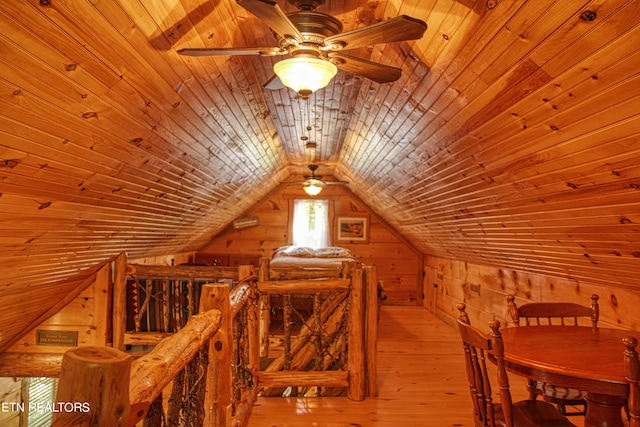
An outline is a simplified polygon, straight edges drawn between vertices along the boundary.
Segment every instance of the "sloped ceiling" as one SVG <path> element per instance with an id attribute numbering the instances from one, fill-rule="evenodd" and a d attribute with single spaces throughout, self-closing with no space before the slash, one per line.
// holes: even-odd
<path id="1" fill-rule="evenodd" d="M 0 320 L 0 343 L 45 310 L 51 297 L 68 288 L 84 271 L 126 250 L 130 259 L 196 250 L 281 182 L 306 171 L 305 164 L 322 164 L 322 172 L 350 181 L 349 188 L 426 254 L 628 287 L 640 286 L 640 2 L 627 0 L 329 0 L 320 10 L 340 18 L 346 31 L 403 14 L 424 20 L 430 26 L 422 40 L 378 45 L 356 51 L 357 56 L 403 69 L 402 79 L 392 84 L 381 84 L 341 71 L 326 88 L 302 101 L 292 90 L 263 90 L 277 57 L 190 58 L 176 54 L 182 47 L 251 47 L 276 45 L 274 37 L 265 25 L 231 0 L 4 0 L 0 5 L 0 296 L 14 305 L 2 311 L 16 313 L 19 305 L 37 295 L 41 298 L 33 307 Z M 315 150 L 305 149 L 302 136 L 318 143 Z M 283 0 L 278 5 L 288 13 L 295 8 Z M 66 281 L 67 288 L 47 285 Z"/>

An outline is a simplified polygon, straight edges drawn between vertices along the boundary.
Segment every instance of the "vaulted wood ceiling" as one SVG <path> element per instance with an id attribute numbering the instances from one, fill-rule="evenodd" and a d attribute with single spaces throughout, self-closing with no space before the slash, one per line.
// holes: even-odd
<path id="1" fill-rule="evenodd" d="M 2 245 L 0 291 L 3 309 L 13 304 L 0 325 L 0 342 L 46 310 L 54 297 L 81 283 L 89 269 L 125 250 L 131 258 L 196 250 L 289 176 L 306 173 L 305 164 L 320 163 L 327 172 L 350 182 L 349 188 L 426 254 L 626 287 L 640 287 L 640 141 L 640 2 L 633 0 L 449 0 L 329 1 L 319 9 L 339 18 L 346 31 L 404 14 L 424 20 L 430 26 L 421 40 L 372 46 L 355 52 L 360 57 L 403 69 L 401 80 L 384 85 L 341 71 L 328 86 L 304 101 L 289 89 L 263 90 L 277 58 L 247 57 L 192 58 L 176 53 L 184 47 L 245 47 L 277 45 L 269 28 L 231 0 L 9 0 L 0 3 L 0 241 Z M 315 150 L 304 149 L 303 135 L 318 143 Z M 279 7 L 290 13 L 294 6 L 278 0 Z"/>

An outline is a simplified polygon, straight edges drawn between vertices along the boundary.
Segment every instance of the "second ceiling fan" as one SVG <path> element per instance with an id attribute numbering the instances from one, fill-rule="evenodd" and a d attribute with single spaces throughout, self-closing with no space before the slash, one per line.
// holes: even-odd
<path id="1" fill-rule="evenodd" d="M 305 175 L 304 177 L 305 181 L 299 182 L 284 182 L 284 184 L 289 185 L 302 185 L 305 192 L 310 195 L 314 196 L 320 193 L 324 187 L 334 185 L 345 185 L 350 184 L 346 181 L 323 181 L 321 176 L 315 175 L 316 170 L 318 169 L 318 165 L 312 164 L 307 166 L 311 170 L 311 175 Z"/>
<path id="2" fill-rule="evenodd" d="M 265 0 L 235 0 L 238 4 L 264 22 L 271 28 L 278 42 L 278 47 L 198 48 L 187 48 L 178 50 L 179 54 L 193 56 L 218 56 L 241 55 L 277 56 L 289 54 L 291 58 L 279 61 L 274 67 L 275 75 L 264 87 L 271 89 L 279 89 L 285 86 L 292 88 L 302 96 L 307 97 L 316 90 L 326 86 L 336 73 L 338 68 L 362 76 L 378 83 L 392 82 L 400 78 L 402 69 L 370 61 L 347 54 L 343 51 L 377 44 L 420 39 L 427 28 L 426 22 L 404 15 L 364 27 L 344 32 L 341 21 L 328 14 L 316 11 L 316 8 L 324 4 L 325 0 L 288 0 L 298 11 L 287 14 L 273 1 Z"/>

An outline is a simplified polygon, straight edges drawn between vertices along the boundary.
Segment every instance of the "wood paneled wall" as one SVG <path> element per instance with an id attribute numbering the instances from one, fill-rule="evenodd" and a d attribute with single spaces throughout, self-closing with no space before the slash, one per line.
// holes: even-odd
<path id="1" fill-rule="evenodd" d="M 7 351 L 14 353 L 65 353 L 71 346 L 39 345 L 36 340 L 37 330 L 54 331 L 62 331 L 77 332 L 77 346 L 103 346 L 111 342 L 110 316 L 111 312 L 111 269 L 108 263 L 95 275 L 95 281 L 76 297 L 70 300 L 68 304 L 50 317 L 23 334 Z"/>
<path id="2" fill-rule="evenodd" d="M 458 315 L 456 304 L 460 302 L 466 302 L 468 312 L 473 324 L 487 324 L 490 320 L 495 318 L 512 324 L 507 309 L 506 295 L 515 294 L 518 305 L 532 301 L 569 301 L 589 306 L 591 294 L 599 294 L 600 316 L 600 325 L 636 330 L 640 330 L 640 294 L 627 289 L 530 273 L 522 271 L 481 265 L 431 256 L 426 256 L 425 261 L 425 275 L 424 286 L 425 296 L 424 305 L 448 323 L 452 324 Z"/>
<path id="3" fill-rule="evenodd" d="M 412 304 L 421 303 L 422 261 L 420 253 L 416 250 L 383 221 L 370 211 L 368 207 L 348 190 L 339 186 L 332 186 L 324 189 L 316 199 L 330 199 L 333 204 L 333 216 L 369 215 L 370 234 L 369 243 L 347 244 L 339 243 L 335 245 L 347 247 L 365 264 L 377 266 L 378 279 L 382 281 L 388 297 L 387 304 Z M 257 216 L 260 222 L 259 226 L 242 230 L 234 230 L 231 226 L 213 239 L 199 251 L 199 255 L 208 254 L 238 256 L 271 257 L 277 247 L 290 244 L 290 228 L 289 205 L 297 198 L 310 198 L 303 191 L 301 186 L 293 185 L 283 185 L 246 213 L 246 216 Z M 332 226 L 335 225 L 332 217 Z"/>
<path id="4" fill-rule="evenodd" d="M 11 404 L 22 403 L 22 396 L 23 380 L 20 378 L 12 378 L 0 377 L 0 403 L 4 403 L 6 405 L 0 409 L 0 425 L 4 427 L 21 427 L 21 417 L 23 417 L 23 413 L 16 408 L 11 406 Z"/>

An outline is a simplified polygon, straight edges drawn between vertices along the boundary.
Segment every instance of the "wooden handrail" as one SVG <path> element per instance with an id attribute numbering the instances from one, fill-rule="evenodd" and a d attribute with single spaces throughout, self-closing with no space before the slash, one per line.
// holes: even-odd
<path id="1" fill-rule="evenodd" d="M 128 381 L 130 407 L 124 408 L 116 402 L 112 402 L 108 399 L 102 399 L 100 394 L 91 396 L 97 401 L 88 401 L 91 410 L 85 413 L 71 412 L 59 412 L 54 419 L 52 427 L 95 425 L 90 423 L 109 413 L 129 413 L 128 417 L 122 417 L 127 423 L 111 424 L 117 426 L 133 426 L 144 417 L 151 403 L 196 354 L 200 349 L 218 330 L 221 320 L 220 310 L 214 309 L 191 317 L 182 330 L 160 342 L 150 353 L 130 364 L 131 377 L 126 379 L 110 377 L 112 381 Z M 62 370 L 59 383 L 57 401 L 68 402 L 87 402 L 86 390 L 77 384 L 85 384 L 87 378 L 82 375 L 83 371 L 77 370 L 66 372 Z M 79 347 L 67 352 L 63 358 L 63 367 L 67 358 L 73 358 L 78 351 L 82 353 L 80 362 L 86 365 L 85 373 L 106 362 L 104 355 L 105 348 Z M 108 356 L 112 359 L 118 354 L 130 360 L 130 355 L 115 349 L 109 349 Z M 108 390 L 112 387 L 117 388 L 124 384 L 101 384 L 101 390 Z M 94 360 L 87 356 L 91 349 L 96 349 Z"/>
<path id="2" fill-rule="evenodd" d="M 245 343 L 250 352 L 248 365 L 239 368 L 257 378 L 259 362 L 257 307 L 249 302 L 255 298 L 255 274 L 249 265 L 237 268 L 188 266 L 169 267 L 164 266 L 128 265 L 124 256 L 119 259 L 114 297 L 117 301 L 114 310 L 114 323 L 118 323 L 117 337 L 114 341 L 118 348 L 102 347 L 79 347 L 68 351 L 63 357 L 56 402 L 84 402 L 83 410 L 55 413 L 53 427 L 104 425 L 119 427 L 132 427 L 144 418 L 152 403 L 156 403 L 163 390 L 200 354 L 203 347 L 208 347 L 208 362 L 204 364 L 206 373 L 205 414 L 204 426 L 220 427 L 232 424 L 245 425 L 256 395 L 256 387 L 252 386 L 242 392 L 243 397 L 238 403 L 232 400 L 237 398 L 231 394 L 235 374 L 232 362 L 234 317 L 244 311 L 249 333 Z M 237 282 L 233 291 L 229 293 L 229 285 L 222 283 L 203 284 L 200 290 L 200 314 L 192 314 L 182 329 L 171 335 L 160 332 L 126 334 L 124 330 L 126 310 L 126 274 L 178 281 L 182 278 L 210 280 L 215 283 L 221 278 L 230 278 Z M 131 355 L 123 351 L 128 340 L 156 346 L 151 352 L 134 361 Z M 233 406 L 239 411 L 234 415 L 230 410 Z"/>
<path id="3" fill-rule="evenodd" d="M 348 279 L 332 278 L 326 279 L 292 280 L 276 281 L 271 280 L 267 281 L 259 281 L 257 286 L 259 291 L 265 293 L 285 294 L 304 293 L 327 293 L 337 291 L 344 291 L 349 290 L 351 281 Z"/>
<path id="4" fill-rule="evenodd" d="M 244 306 L 248 300 L 251 294 L 251 286 L 246 283 L 240 285 L 233 288 L 229 295 L 231 313 L 231 317 L 235 317 L 237 314 Z"/>
<path id="5" fill-rule="evenodd" d="M 203 425 L 208 427 L 237 426 L 246 425 L 257 391 L 263 387 L 275 389 L 287 385 L 331 387 L 347 387 L 347 396 L 354 400 L 362 400 L 365 396 L 375 394 L 375 373 L 369 375 L 365 366 L 375 367 L 375 362 L 365 358 L 365 332 L 375 341 L 376 329 L 367 325 L 377 318 L 377 311 L 369 313 L 367 306 L 375 304 L 375 270 L 367 271 L 366 281 L 360 268 L 353 269 L 349 278 L 335 278 L 274 281 L 262 274 L 259 281 L 251 266 L 241 266 L 234 275 L 236 284 L 230 292 L 228 285 L 220 283 L 202 285 L 200 293 L 200 314 L 192 315 L 180 331 L 159 341 L 154 350 L 133 362 L 130 355 L 119 350 L 102 347 L 94 353 L 104 355 L 105 371 L 100 368 L 101 360 L 86 360 L 86 351 L 74 359 L 76 376 L 61 374 L 58 394 L 66 401 L 86 401 L 87 393 L 92 400 L 88 416 L 94 424 L 82 419 L 83 414 L 57 414 L 53 427 L 95 425 L 96 419 L 108 419 L 108 424 L 118 427 L 131 427 L 144 418 L 151 404 L 156 401 L 166 387 L 194 358 L 205 346 L 208 360 L 203 364 L 206 384 L 203 404 L 204 412 Z M 318 313 L 314 321 L 322 324 L 332 319 L 324 331 L 334 333 L 344 321 L 348 322 L 347 333 L 328 347 L 332 354 L 338 349 L 348 348 L 347 371 L 321 371 L 328 361 L 320 361 L 316 372 L 260 372 L 260 347 L 258 297 L 269 293 L 286 294 L 316 294 L 313 304 L 318 306 Z M 148 277 L 165 277 L 169 280 L 184 276 L 184 265 L 179 276 L 172 276 L 178 269 L 171 267 L 126 265 L 127 274 L 139 273 Z M 151 343 L 164 334 L 155 332 L 136 335 L 128 338 Z M 231 358 L 238 347 L 246 350 L 243 366 L 235 368 Z M 305 361 L 305 367 L 318 351 L 306 350 L 296 355 L 296 361 Z M 295 348 L 313 339 L 305 327 Z M 199 279 L 204 267 L 187 266 Z M 110 399 L 109 390 L 125 390 L 129 393 L 112 393 L 118 399 Z M 124 296 L 125 281 L 121 280 L 120 298 Z M 118 344 L 124 347 L 126 341 L 123 333 Z M 88 384 L 90 393 L 78 384 Z M 325 294 L 323 303 L 319 294 Z"/>
<path id="6" fill-rule="evenodd" d="M 238 269 L 234 267 L 206 266 L 195 266 L 191 265 L 173 266 L 144 265 L 136 264 L 128 264 L 126 267 L 126 274 L 133 275 L 140 277 L 167 277 L 171 278 L 190 277 L 201 279 L 218 279 L 222 278 L 238 280 Z"/>
<path id="7" fill-rule="evenodd" d="M 219 329 L 221 322 L 221 310 L 214 309 L 192 316 L 182 330 L 163 340 L 148 354 L 134 361 L 131 368 L 130 397 L 131 409 L 128 426 L 133 426 L 144 417 L 151 403 L 196 354 L 200 349 Z M 203 286 L 203 294 L 209 293 L 208 286 Z"/>

